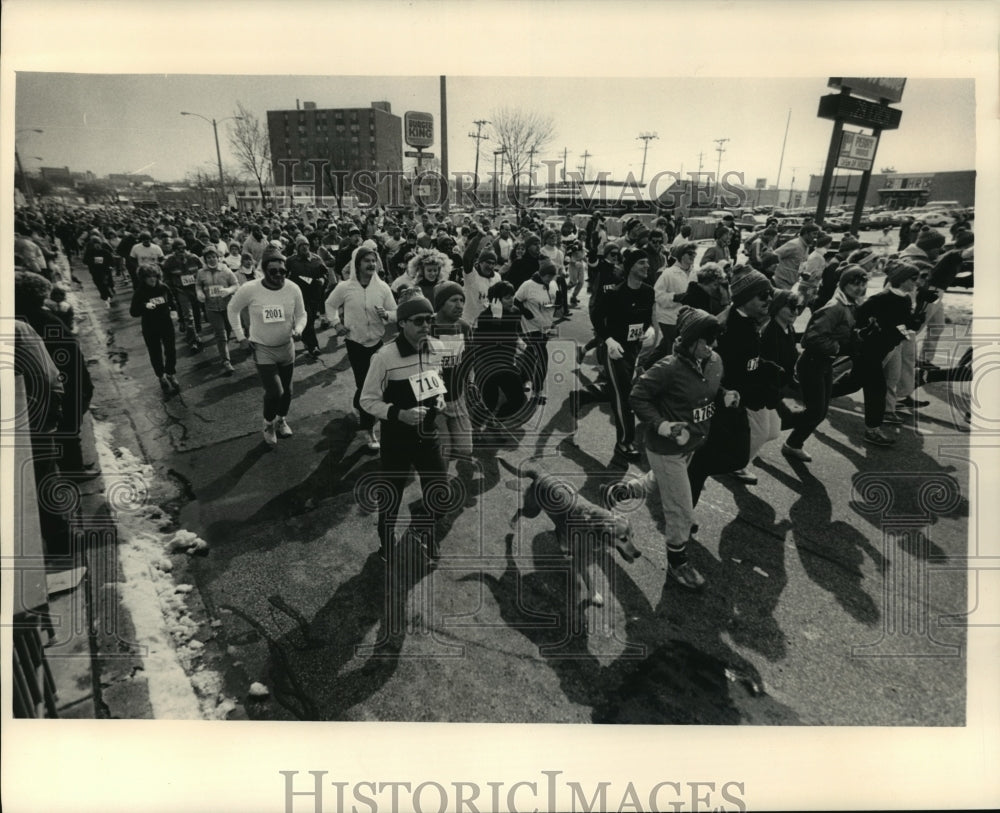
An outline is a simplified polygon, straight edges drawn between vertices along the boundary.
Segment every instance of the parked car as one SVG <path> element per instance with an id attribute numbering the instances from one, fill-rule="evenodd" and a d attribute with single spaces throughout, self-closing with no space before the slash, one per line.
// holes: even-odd
<path id="1" fill-rule="evenodd" d="M 922 220 L 924 224 L 933 227 L 948 226 L 953 222 L 953 218 L 943 212 L 937 211 L 933 211 L 923 214 L 917 215 L 918 219 Z"/>

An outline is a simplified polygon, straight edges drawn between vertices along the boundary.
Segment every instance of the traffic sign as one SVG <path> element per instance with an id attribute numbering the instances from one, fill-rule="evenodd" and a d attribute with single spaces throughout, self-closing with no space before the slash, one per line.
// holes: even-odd
<path id="1" fill-rule="evenodd" d="M 431 159 L 435 158 L 435 154 L 431 152 L 417 151 L 405 151 L 403 156 L 410 158 L 418 158 Z"/>
<path id="2" fill-rule="evenodd" d="M 407 111 L 404 115 L 404 139 L 407 145 L 418 148 L 430 147 L 434 142 L 433 123 L 433 115 L 429 113 L 413 111 Z"/>
<path id="3" fill-rule="evenodd" d="M 898 109 L 842 94 L 831 94 L 821 97 L 818 113 L 818 117 L 842 121 L 847 123 L 884 130 L 898 129 L 902 112 Z"/>

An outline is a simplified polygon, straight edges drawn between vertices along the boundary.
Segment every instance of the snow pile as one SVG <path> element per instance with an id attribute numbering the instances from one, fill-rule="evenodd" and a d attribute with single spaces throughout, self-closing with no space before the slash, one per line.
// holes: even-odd
<path id="1" fill-rule="evenodd" d="M 190 614 L 185 598 L 195 589 L 190 584 L 175 584 L 172 575 L 174 567 L 168 554 L 182 551 L 190 553 L 207 550 L 207 543 L 191 532 L 164 533 L 161 529 L 169 518 L 160 507 L 148 502 L 155 475 L 154 469 L 126 448 L 114 446 L 113 426 L 94 419 L 95 441 L 106 487 L 106 500 L 117 521 L 119 543 L 117 549 L 124 582 L 107 586 L 117 588 L 121 603 L 133 619 L 155 719 L 225 719 L 237 704 L 223 694 L 222 677 L 202 664 L 205 643 L 197 637 L 202 628 Z M 215 628 L 200 637 L 206 639 L 216 636 Z"/>

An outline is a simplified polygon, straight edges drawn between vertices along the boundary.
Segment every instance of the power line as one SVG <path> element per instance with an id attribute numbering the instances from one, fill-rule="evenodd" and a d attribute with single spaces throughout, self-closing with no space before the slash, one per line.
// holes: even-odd
<path id="1" fill-rule="evenodd" d="M 489 140 L 489 136 L 481 134 L 482 127 L 491 123 L 486 120 L 475 120 L 473 123 L 477 126 L 477 130 L 475 134 L 469 132 L 468 137 L 476 139 L 476 156 L 474 176 L 475 182 L 474 191 L 478 191 L 479 180 L 478 169 L 480 154 L 480 140 Z"/>
<path id="2" fill-rule="evenodd" d="M 585 152 L 580 156 L 584 162 L 582 168 L 582 180 L 586 181 L 586 171 L 587 159 L 592 156 L 586 149 Z"/>
<path id="3" fill-rule="evenodd" d="M 721 181 L 721 165 L 722 155 L 725 151 L 724 144 L 730 140 L 729 138 L 720 138 L 713 141 L 717 144 L 716 150 L 719 155 L 717 164 L 716 183 L 716 196 L 717 203 L 722 200 L 719 193 Z"/>
<path id="4" fill-rule="evenodd" d="M 643 160 L 640 180 L 640 184 L 644 184 L 644 175 L 649 141 L 653 139 L 658 139 L 658 136 L 656 132 L 648 133 L 650 132 L 643 132 L 637 138 L 637 140 L 644 140 L 644 147 Z"/>

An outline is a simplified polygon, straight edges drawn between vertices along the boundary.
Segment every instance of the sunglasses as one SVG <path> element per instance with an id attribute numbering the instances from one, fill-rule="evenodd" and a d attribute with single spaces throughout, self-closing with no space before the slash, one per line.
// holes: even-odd
<path id="1" fill-rule="evenodd" d="M 412 317 L 408 320 L 415 326 L 420 327 L 433 323 L 434 319 L 433 315 L 421 315 Z"/>

